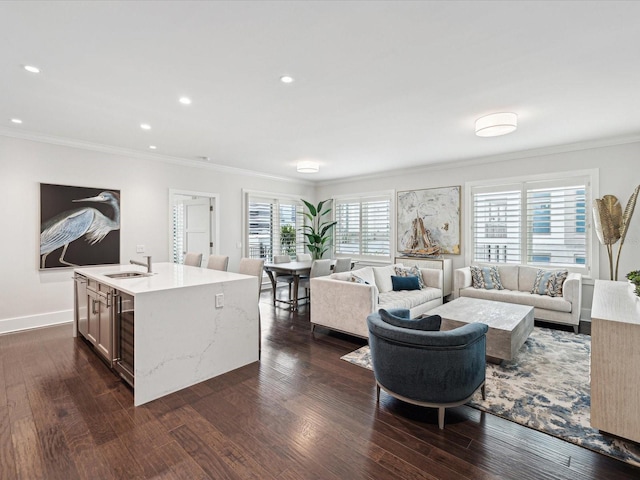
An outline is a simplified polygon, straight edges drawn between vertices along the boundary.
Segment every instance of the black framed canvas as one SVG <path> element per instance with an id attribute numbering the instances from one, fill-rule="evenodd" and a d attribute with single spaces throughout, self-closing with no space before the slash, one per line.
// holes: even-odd
<path id="1" fill-rule="evenodd" d="M 39 263 L 40 269 L 95 265 L 120 264 L 120 190 L 59 185 L 40 183 L 40 246 Z"/>

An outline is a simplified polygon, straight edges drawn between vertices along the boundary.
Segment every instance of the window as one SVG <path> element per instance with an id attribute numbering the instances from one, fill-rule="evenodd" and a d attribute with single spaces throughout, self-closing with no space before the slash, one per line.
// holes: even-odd
<path id="1" fill-rule="evenodd" d="M 334 244 L 336 254 L 354 257 L 368 257 L 379 260 L 390 259 L 391 255 L 390 241 L 391 237 L 391 193 L 388 194 L 345 198 L 338 198 L 334 200 L 334 217 L 336 221 Z"/>
<path id="2" fill-rule="evenodd" d="M 298 200 L 286 198 L 270 198 L 266 195 L 247 194 L 247 250 L 246 255 L 251 258 L 263 258 L 268 261 L 273 261 L 273 255 L 288 254 L 293 258 L 296 254 L 304 252 L 304 238 L 301 230 L 302 220 L 302 206 Z"/>
<path id="3" fill-rule="evenodd" d="M 589 262 L 586 211 L 587 198 L 591 178 L 587 175 L 553 179 L 520 181 L 505 185 L 472 185 L 470 189 L 471 213 L 470 220 L 472 244 L 471 262 L 512 263 L 538 265 L 543 267 L 572 266 L 578 271 L 586 272 Z"/>

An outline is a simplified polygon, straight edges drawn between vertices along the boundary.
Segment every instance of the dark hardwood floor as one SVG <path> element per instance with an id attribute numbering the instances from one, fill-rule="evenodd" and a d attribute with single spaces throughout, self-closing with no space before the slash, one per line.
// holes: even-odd
<path id="1" fill-rule="evenodd" d="M 232 478 L 287 479 L 640 479 L 640 469 L 466 406 L 447 410 L 445 431 L 438 430 L 436 411 L 407 405 L 383 395 L 377 408 L 372 372 L 340 360 L 340 356 L 360 346 L 364 341 L 318 329 L 312 337 L 306 310 L 297 315 L 271 306 L 267 291 L 261 303 L 263 334 L 261 361 L 134 409 L 131 391 L 102 364 L 82 340 L 72 338 L 69 325 L 0 336 L 0 479 L 105 479 L 118 478 L 217 479 Z"/>

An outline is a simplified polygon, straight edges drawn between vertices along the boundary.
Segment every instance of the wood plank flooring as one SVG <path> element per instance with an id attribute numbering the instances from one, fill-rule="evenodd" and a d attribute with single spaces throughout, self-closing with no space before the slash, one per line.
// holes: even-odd
<path id="1" fill-rule="evenodd" d="M 640 469 L 466 406 L 447 410 L 445 431 L 437 429 L 437 411 L 404 404 L 382 393 L 380 406 L 376 406 L 373 373 L 338 359 L 361 345 L 364 341 L 318 329 L 312 336 L 306 310 L 297 315 L 272 306 L 266 292 L 261 303 L 263 333 L 261 361 L 134 409 L 131 392 L 95 355 L 82 340 L 71 338 L 71 325 L 60 326 L 0 336 L 0 479 L 247 479 L 523 479 L 640 479 Z"/>

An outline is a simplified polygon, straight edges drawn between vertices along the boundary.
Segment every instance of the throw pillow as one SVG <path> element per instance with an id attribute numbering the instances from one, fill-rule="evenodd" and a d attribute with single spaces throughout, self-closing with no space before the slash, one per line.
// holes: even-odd
<path id="1" fill-rule="evenodd" d="M 393 291 L 410 290 L 420 290 L 420 286 L 419 282 L 418 277 L 414 276 L 391 276 Z"/>
<path id="2" fill-rule="evenodd" d="M 497 266 L 488 266 L 482 267 L 474 266 L 470 266 L 472 278 L 472 287 L 478 289 L 483 288 L 488 290 L 491 289 L 503 290 L 503 288 Z"/>
<path id="3" fill-rule="evenodd" d="M 381 308 L 379 311 L 381 318 L 384 322 L 397 327 L 415 330 L 430 331 L 439 331 L 441 324 L 441 317 L 438 315 L 425 316 L 414 319 L 409 319 L 396 316 Z"/>
<path id="4" fill-rule="evenodd" d="M 568 270 L 563 270 L 551 271 L 538 269 L 531 293 L 533 294 L 546 295 L 553 297 L 562 296 L 563 290 L 563 284 L 568 275 Z"/>
<path id="5" fill-rule="evenodd" d="M 416 266 L 410 267 L 395 266 L 395 271 L 397 276 L 407 277 L 410 276 L 415 276 L 418 278 L 420 286 L 420 290 L 426 287 L 423 280 L 419 267 Z"/>
<path id="6" fill-rule="evenodd" d="M 395 274 L 395 265 L 387 265 L 389 266 L 377 267 L 372 268 L 374 275 L 375 279 L 375 283 L 381 293 L 389 292 L 393 290 L 391 279 L 391 276 Z"/>

